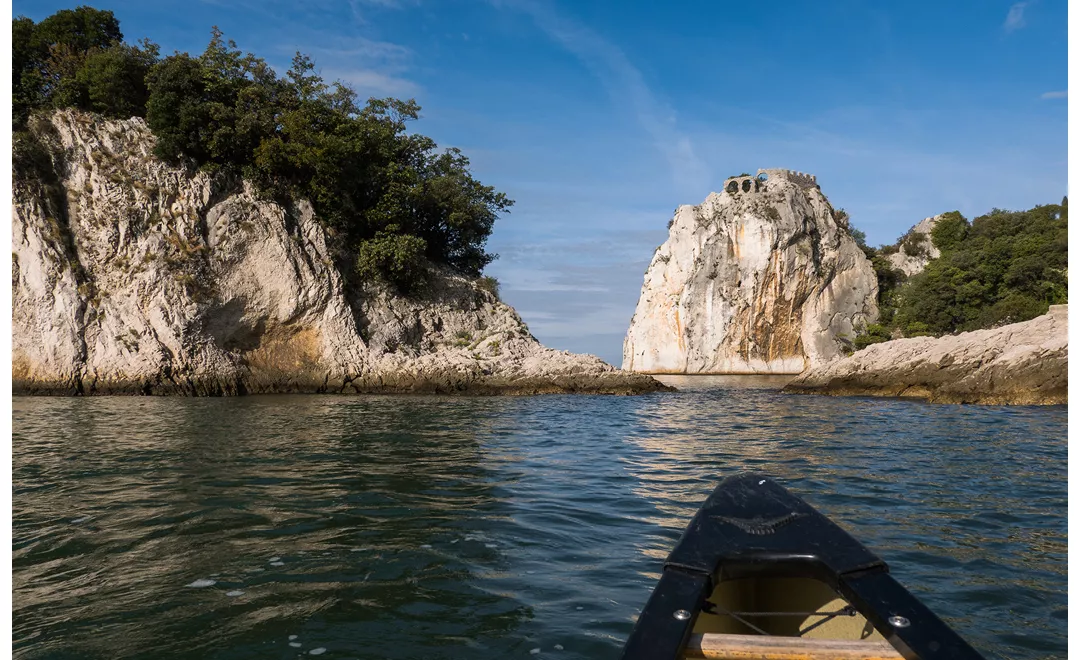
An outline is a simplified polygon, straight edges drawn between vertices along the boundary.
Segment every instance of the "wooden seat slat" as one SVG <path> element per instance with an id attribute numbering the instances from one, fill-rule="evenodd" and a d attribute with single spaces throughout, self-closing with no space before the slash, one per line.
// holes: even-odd
<path id="1" fill-rule="evenodd" d="M 696 634 L 691 636 L 685 652 L 685 658 L 704 658 L 710 660 L 904 660 L 902 656 L 887 642 L 879 640 L 840 640 L 754 635 L 722 634 Z"/>

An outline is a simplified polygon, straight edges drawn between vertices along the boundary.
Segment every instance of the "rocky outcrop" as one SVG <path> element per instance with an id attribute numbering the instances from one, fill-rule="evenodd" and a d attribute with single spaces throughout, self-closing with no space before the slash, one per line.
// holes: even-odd
<path id="1" fill-rule="evenodd" d="M 245 183 L 171 167 L 152 157 L 153 137 L 143 120 L 111 121 L 63 110 L 33 126 L 41 148 L 18 153 L 12 213 L 13 385 L 16 392 L 185 394 L 210 395 L 267 392 L 433 392 L 532 393 L 574 391 L 625 394 L 666 388 L 649 377 L 619 371 L 597 358 L 547 349 L 536 342 L 516 312 L 474 281 L 446 272 L 436 278 L 424 299 L 404 299 L 371 282 L 347 286 L 335 265 L 332 241 L 306 202 L 287 209 L 261 198 Z"/>
<path id="2" fill-rule="evenodd" d="M 1067 404 L 1067 360 L 1068 356 L 1067 305 L 1051 306 L 1049 313 L 1030 321 L 938 338 L 925 337 L 901 339 L 872 345 L 847 358 L 803 373 L 785 387 L 785 391 L 822 394 L 915 397 L 943 403 L 1015 404 Z"/>
<path id="3" fill-rule="evenodd" d="M 783 170 L 764 170 L 768 178 L 744 176 L 728 180 L 722 193 L 711 193 L 700 206 L 680 206 L 670 224 L 668 240 L 658 248 L 646 272 L 640 298 L 624 343 L 623 368 L 644 373 L 714 373 L 718 374 L 795 373 L 841 356 L 843 348 L 865 324 L 876 319 L 877 281 L 872 267 L 817 185 L 813 177 Z"/>
<path id="4" fill-rule="evenodd" d="M 933 244 L 930 233 L 944 215 L 937 215 L 923 220 L 910 229 L 900 240 L 897 245 L 897 251 L 888 255 L 887 259 L 893 268 L 901 271 L 909 277 L 923 271 L 930 260 L 940 257 L 940 250 Z"/>

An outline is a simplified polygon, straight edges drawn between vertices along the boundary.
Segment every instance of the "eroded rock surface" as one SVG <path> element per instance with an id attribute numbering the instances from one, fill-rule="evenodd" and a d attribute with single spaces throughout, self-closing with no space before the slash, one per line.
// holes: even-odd
<path id="1" fill-rule="evenodd" d="M 914 226 L 899 243 L 898 252 L 888 255 L 887 259 L 893 268 L 902 271 L 905 275 L 910 276 L 922 272 L 930 261 L 940 256 L 940 250 L 933 244 L 930 233 L 944 215 L 938 215 L 926 218 Z M 910 252 L 906 240 L 909 236 L 916 253 Z"/>
<path id="2" fill-rule="evenodd" d="M 873 345 L 842 360 L 813 369 L 799 376 L 785 387 L 785 391 L 823 394 L 915 397 L 943 403 L 1018 404 L 1067 404 L 1067 362 L 1068 356 L 1067 305 L 1051 306 L 1048 314 L 1025 322 L 938 338 L 924 337 L 901 339 Z"/>
<path id="3" fill-rule="evenodd" d="M 768 181 L 746 176 L 727 181 L 724 192 L 710 194 L 700 206 L 680 206 L 671 222 L 668 240 L 656 251 L 646 273 L 639 301 L 624 343 L 623 369 L 648 373 L 725 374 L 794 373 L 842 356 L 842 348 L 858 331 L 877 318 L 877 280 L 872 267 L 811 176 L 780 170 L 766 170 Z"/>
<path id="4" fill-rule="evenodd" d="M 430 294 L 422 300 L 404 299 L 368 282 L 350 295 L 335 264 L 332 241 L 305 202 L 288 209 L 258 198 L 247 184 L 184 171 L 153 158 L 153 136 L 143 120 L 109 121 L 73 111 L 60 111 L 34 127 L 52 163 L 41 176 L 15 179 L 12 211 L 13 385 L 16 392 L 189 394 L 208 395 L 256 392 L 427 392 L 534 393 L 566 391 L 628 393 L 666 389 L 650 377 L 622 372 L 594 357 L 547 349 L 537 342 L 515 311 L 470 279 L 447 273 L 437 277 Z"/>

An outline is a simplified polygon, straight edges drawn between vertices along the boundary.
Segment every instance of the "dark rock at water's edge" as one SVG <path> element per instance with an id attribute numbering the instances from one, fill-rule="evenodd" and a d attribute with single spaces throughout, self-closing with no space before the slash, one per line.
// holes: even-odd
<path id="1" fill-rule="evenodd" d="M 825 394 L 843 396 L 878 396 L 918 398 L 937 403 L 963 403 L 997 405 L 1044 405 L 1067 404 L 1068 360 L 1067 305 L 1056 305 L 1045 315 L 1025 322 L 938 338 L 924 337 L 901 339 L 873 345 L 846 358 L 804 372 L 784 388 L 786 392 Z"/>
<path id="2" fill-rule="evenodd" d="M 358 376 L 344 379 L 263 381 L 229 380 L 206 378 L 181 381 L 110 381 L 86 383 L 80 380 L 54 381 L 13 380 L 14 395 L 77 396 L 112 395 L 158 396 L 165 395 L 188 396 L 234 396 L 287 393 L 344 395 L 367 394 L 422 394 L 478 396 L 521 396 L 551 394 L 633 395 L 655 392 L 670 392 L 678 390 L 647 376 L 615 371 L 610 373 L 548 376 L 494 377 L 472 379 L 461 373 L 419 376 L 395 374 Z"/>

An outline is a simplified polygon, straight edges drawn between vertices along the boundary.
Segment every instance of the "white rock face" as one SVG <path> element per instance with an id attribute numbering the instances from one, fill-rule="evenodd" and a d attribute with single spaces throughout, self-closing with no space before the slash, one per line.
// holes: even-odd
<path id="1" fill-rule="evenodd" d="M 1028 321 L 950 336 L 906 338 L 875 344 L 844 359 L 815 368 L 799 376 L 786 386 L 786 391 L 840 395 L 921 397 L 932 402 L 1035 405 L 1040 404 L 1066 404 L 1068 392 L 1068 305 L 1051 306 L 1047 314 Z"/>
<path id="2" fill-rule="evenodd" d="M 859 329 L 877 318 L 877 280 L 871 265 L 843 225 L 838 223 L 828 202 L 810 177 L 771 169 L 767 183 L 755 184 L 753 179 L 740 179 L 720 193 L 711 193 L 700 206 L 681 206 L 674 214 L 667 241 L 657 250 L 645 275 L 641 295 L 624 344 L 623 369 L 648 373 L 791 374 L 840 357 L 843 340 L 852 340 Z"/>
<path id="3" fill-rule="evenodd" d="M 12 211 L 13 383 L 16 392 L 94 393 L 99 392 L 214 394 L 285 391 L 468 391 L 524 393 L 564 391 L 631 392 L 664 389 L 651 378 L 621 372 L 593 356 L 574 355 L 540 346 L 515 311 L 469 279 L 446 273 L 437 278 L 430 295 L 421 300 L 401 298 L 370 282 L 349 293 L 335 264 L 331 241 L 306 202 L 289 209 L 258 198 L 249 185 L 189 173 L 156 160 L 152 155 L 153 137 L 143 120 L 107 121 L 74 111 L 61 111 L 34 127 L 53 157 L 53 175 L 15 180 Z"/>
<path id="4" fill-rule="evenodd" d="M 896 253 L 890 254 L 887 258 L 892 267 L 903 272 L 909 277 L 922 271 L 930 261 L 940 256 L 940 250 L 934 246 L 930 235 L 932 230 L 943 216 L 939 215 L 926 218 L 914 226 L 907 235 L 914 236 L 920 247 L 919 254 L 910 254 L 902 240 L 899 249 Z"/>

